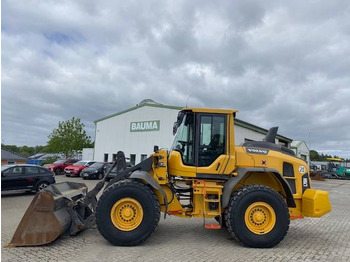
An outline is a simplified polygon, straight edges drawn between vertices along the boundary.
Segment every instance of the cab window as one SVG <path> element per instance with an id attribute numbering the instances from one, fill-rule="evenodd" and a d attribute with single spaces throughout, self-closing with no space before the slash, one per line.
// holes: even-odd
<path id="1" fill-rule="evenodd" d="M 212 164 L 220 155 L 225 154 L 225 116 L 211 115 L 200 115 L 200 128 L 199 132 L 200 132 L 198 156 L 198 166 L 208 166 Z"/>
<path id="2" fill-rule="evenodd" d="M 175 139 L 171 149 L 180 152 L 182 159 L 183 164 L 186 165 L 194 165 L 195 161 L 194 160 L 194 136 L 195 132 L 194 121 L 194 114 L 190 113 L 189 113 L 185 115 L 185 116 L 177 131 Z"/>

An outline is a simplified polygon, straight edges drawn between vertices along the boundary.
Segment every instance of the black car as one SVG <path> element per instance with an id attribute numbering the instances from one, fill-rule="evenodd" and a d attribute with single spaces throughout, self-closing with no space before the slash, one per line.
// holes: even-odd
<path id="1" fill-rule="evenodd" d="M 108 181 L 116 177 L 117 175 L 117 167 L 116 165 L 108 175 L 106 180 Z M 113 163 L 108 163 L 105 167 L 105 173 L 109 170 Z M 129 168 L 133 166 L 130 162 L 128 158 L 126 162 L 127 168 Z"/>
<path id="2" fill-rule="evenodd" d="M 84 179 L 97 179 L 101 180 L 104 176 L 104 174 L 106 163 L 102 162 L 97 162 L 86 168 L 81 171 L 80 176 Z"/>
<path id="3" fill-rule="evenodd" d="M 8 190 L 21 190 L 34 191 L 38 192 L 49 185 L 55 183 L 54 173 L 40 166 L 34 165 L 6 165 L 1 167 L 1 191 Z"/>

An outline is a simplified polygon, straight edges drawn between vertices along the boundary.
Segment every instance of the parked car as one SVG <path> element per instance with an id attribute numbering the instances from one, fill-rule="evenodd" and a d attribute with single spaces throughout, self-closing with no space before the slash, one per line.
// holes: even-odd
<path id="1" fill-rule="evenodd" d="M 114 178 L 117 177 L 117 167 L 116 165 L 108 175 L 106 180 L 109 181 Z M 127 157 L 126 162 L 127 168 L 133 167 L 133 166 L 128 158 Z M 114 163 L 108 163 L 105 167 L 105 173 L 107 172 L 112 165 Z"/>
<path id="2" fill-rule="evenodd" d="M 83 170 L 80 175 L 83 179 L 97 179 L 101 180 L 104 176 L 105 167 L 107 163 L 103 162 L 95 162 L 95 163 L 88 167 Z"/>
<path id="3" fill-rule="evenodd" d="M 51 164 L 47 164 L 43 166 L 57 175 L 59 175 L 63 173 L 64 169 L 68 166 L 73 164 L 79 161 L 78 159 L 65 159 L 61 160 L 58 160 Z"/>
<path id="4" fill-rule="evenodd" d="M 311 163 L 310 163 L 309 167 L 310 171 L 312 170 L 313 171 L 317 171 L 318 169 L 318 168 L 315 164 Z"/>
<path id="5" fill-rule="evenodd" d="M 34 191 L 38 192 L 49 185 L 55 183 L 55 175 L 53 172 L 46 169 L 40 166 L 34 165 L 6 165 L 1 167 L 1 191 L 8 190 L 21 190 Z"/>
<path id="6" fill-rule="evenodd" d="M 94 161 L 80 161 L 73 164 L 74 165 L 67 166 L 64 170 L 65 173 L 67 177 L 72 176 L 80 176 L 80 172 L 94 163 L 96 162 Z"/>

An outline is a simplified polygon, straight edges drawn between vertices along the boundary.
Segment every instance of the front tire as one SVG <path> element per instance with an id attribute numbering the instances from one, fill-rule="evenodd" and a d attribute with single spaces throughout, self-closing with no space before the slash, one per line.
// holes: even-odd
<path id="1" fill-rule="evenodd" d="M 62 169 L 61 168 L 57 168 L 55 171 L 56 176 L 57 175 L 61 175 L 62 173 Z"/>
<path id="2" fill-rule="evenodd" d="M 226 225 L 231 235 L 241 243 L 246 246 L 257 248 L 267 248 L 275 246 L 284 238 L 289 228 L 290 220 L 289 211 L 285 201 L 280 194 L 268 187 L 261 185 L 249 185 L 243 187 L 235 192 L 231 198 L 228 206 L 226 210 Z"/>
<path id="3" fill-rule="evenodd" d="M 134 246 L 142 243 L 154 232 L 158 224 L 160 217 L 160 207 L 159 202 L 155 194 L 148 186 L 137 181 L 136 180 L 126 179 L 113 184 L 104 191 L 98 202 L 96 210 L 96 223 L 98 229 L 104 238 L 114 245 L 121 246 Z"/>

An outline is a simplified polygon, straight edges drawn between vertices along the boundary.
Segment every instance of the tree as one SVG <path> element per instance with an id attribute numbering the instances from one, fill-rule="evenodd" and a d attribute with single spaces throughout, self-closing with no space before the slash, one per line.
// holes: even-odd
<path id="1" fill-rule="evenodd" d="M 19 154 L 25 157 L 28 157 L 33 155 L 37 153 L 40 153 L 45 151 L 45 147 L 43 146 L 38 146 L 32 147 L 24 145 L 24 146 L 9 145 L 1 144 L 1 147 L 8 150 L 13 151 L 11 152 Z"/>
<path id="2" fill-rule="evenodd" d="M 14 145 L 9 145 L 1 144 L 1 147 L 8 150 L 12 151 L 12 152 L 20 154 L 20 148 L 18 146 Z"/>
<path id="3" fill-rule="evenodd" d="M 321 158 L 318 152 L 314 150 L 310 150 L 310 157 L 311 161 L 320 161 L 321 159 Z"/>
<path id="4" fill-rule="evenodd" d="M 41 161 L 39 165 L 44 166 L 42 165 L 54 163 L 58 158 L 57 156 L 48 156 L 50 157 L 46 157 L 44 161 L 43 159 L 42 163 Z"/>
<path id="5" fill-rule="evenodd" d="M 47 147 L 48 152 L 59 153 L 63 153 L 67 159 L 68 158 L 73 157 L 75 153 L 79 152 L 85 147 L 89 147 L 91 144 L 90 136 L 87 135 L 84 129 L 85 125 L 81 122 L 80 118 L 73 117 L 71 120 L 63 121 L 58 123 L 58 127 L 54 129 L 48 137 L 49 139 Z"/>

